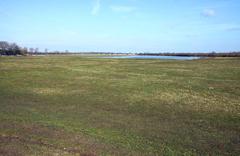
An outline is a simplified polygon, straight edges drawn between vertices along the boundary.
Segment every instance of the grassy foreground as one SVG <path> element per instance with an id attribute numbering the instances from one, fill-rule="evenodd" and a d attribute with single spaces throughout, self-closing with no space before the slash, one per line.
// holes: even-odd
<path id="1" fill-rule="evenodd" d="M 134 155 L 138 156 L 143 155 L 148 156 L 152 155 L 175 156 L 182 155 L 186 156 L 197 155 L 240 155 L 240 58 L 221 58 L 189 61 L 157 60 L 104 59 L 68 56 L 47 56 L 45 57 L 0 57 L 0 155 L 79 155 L 83 156 Z"/>

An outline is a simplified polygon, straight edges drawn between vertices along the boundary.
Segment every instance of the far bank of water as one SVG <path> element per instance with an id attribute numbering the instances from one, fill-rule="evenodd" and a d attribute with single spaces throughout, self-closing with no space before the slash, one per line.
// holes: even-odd
<path id="1" fill-rule="evenodd" d="M 109 58 L 124 59 L 157 59 L 172 60 L 195 60 L 203 58 L 204 57 L 196 57 L 180 56 L 160 56 L 144 55 L 132 55 L 130 56 L 112 56 L 102 57 L 105 58 Z"/>

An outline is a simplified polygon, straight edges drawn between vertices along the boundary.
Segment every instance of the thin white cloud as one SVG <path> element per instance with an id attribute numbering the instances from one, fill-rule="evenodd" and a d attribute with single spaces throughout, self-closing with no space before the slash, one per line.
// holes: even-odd
<path id="1" fill-rule="evenodd" d="M 212 17 L 216 15 L 216 14 L 215 10 L 211 9 L 206 9 L 202 11 L 202 15 L 206 17 Z"/>
<path id="2" fill-rule="evenodd" d="M 227 31 L 240 31 L 240 25 L 227 25 L 227 24 L 223 26 L 223 29 Z"/>
<path id="3" fill-rule="evenodd" d="M 101 6 L 101 0 L 94 0 L 93 8 L 92 9 L 91 14 L 93 15 L 97 15 L 99 13 Z"/>
<path id="4" fill-rule="evenodd" d="M 0 10 L 0 15 L 3 16 L 10 16 L 8 13 L 2 10 Z"/>
<path id="5" fill-rule="evenodd" d="M 136 8 L 134 7 L 128 6 L 124 6 L 116 5 L 114 6 L 110 6 L 110 9 L 115 12 L 126 12 L 124 13 L 128 12 L 132 12 L 136 10 Z"/>
<path id="6" fill-rule="evenodd" d="M 232 27 L 225 30 L 229 31 L 240 31 L 240 26 L 235 26 L 237 27 Z"/>

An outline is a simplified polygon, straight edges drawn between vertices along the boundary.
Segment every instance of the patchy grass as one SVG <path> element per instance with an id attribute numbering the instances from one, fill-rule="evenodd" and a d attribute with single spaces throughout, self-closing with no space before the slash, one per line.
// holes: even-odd
<path id="1" fill-rule="evenodd" d="M 187 156 L 198 155 L 239 155 L 240 135 L 240 58 L 222 58 L 186 61 L 158 60 L 99 59 L 74 56 L 48 56 L 46 57 L 0 57 L 0 155 L 71 155 L 94 156 L 101 155 L 105 156 L 112 155 L 183 155 Z"/>

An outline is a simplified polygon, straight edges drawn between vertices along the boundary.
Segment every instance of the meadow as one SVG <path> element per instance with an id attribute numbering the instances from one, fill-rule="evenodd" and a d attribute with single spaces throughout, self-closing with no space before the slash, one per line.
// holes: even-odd
<path id="1" fill-rule="evenodd" d="M 240 58 L 215 58 L 183 61 L 169 60 L 108 59 L 88 57 L 72 56 L 28 56 L 16 57 L 0 57 L 0 155 L 10 156 L 15 155 L 27 155 L 106 156 L 115 155 L 124 156 L 128 155 L 139 156 L 186 156 L 211 155 L 236 156 L 240 155 Z"/>

